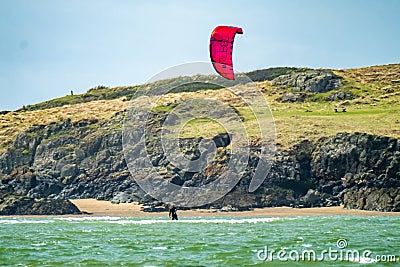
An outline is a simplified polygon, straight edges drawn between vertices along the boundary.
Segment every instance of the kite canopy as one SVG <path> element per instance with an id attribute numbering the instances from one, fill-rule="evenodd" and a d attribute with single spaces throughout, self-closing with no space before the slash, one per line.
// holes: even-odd
<path id="1" fill-rule="evenodd" d="M 232 59 L 232 55 L 234 38 L 236 34 L 243 34 L 242 28 L 230 26 L 217 26 L 213 31 L 211 35 L 210 42 L 210 54 L 211 60 L 216 71 L 222 76 L 230 80 L 234 80 L 233 64 Z"/>

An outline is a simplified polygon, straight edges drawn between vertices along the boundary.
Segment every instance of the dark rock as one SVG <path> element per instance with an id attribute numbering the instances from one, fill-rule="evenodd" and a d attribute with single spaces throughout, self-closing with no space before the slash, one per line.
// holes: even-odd
<path id="1" fill-rule="evenodd" d="M 217 147 L 227 147 L 231 142 L 231 138 L 228 133 L 224 133 L 216 136 L 212 139 L 215 142 L 216 146 Z"/>
<path id="2" fill-rule="evenodd" d="M 230 205 L 228 205 L 223 207 L 219 210 L 222 212 L 227 212 L 238 211 L 238 208 L 234 207 Z"/>
<path id="3" fill-rule="evenodd" d="M 330 101 L 347 100 L 353 99 L 354 97 L 352 93 L 350 92 L 344 92 L 338 91 L 340 92 L 336 92 L 326 97 L 325 100 Z"/>
<path id="4" fill-rule="evenodd" d="M 304 206 L 305 207 L 313 207 L 322 206 L 322 203 L 324 203 L 323 198 L 319 192 L 315 190 L 311 189 L 309 189 L 306 195 L 301 198 L 300 201 Z"/>
<path id="5" fill-rule="evenodd" d="M 307 94 L 303 93 L 295 93 L 297 94 L 291 93 L 287 93 L 285 94 L 279 98 L 278 99 L 279 101 L 284 102 L 304 102 L 307 97 Z"/>
<path id="6" fill-rule="evenodd" d="M 147 212 L 162 212 L 169 211 L 169 208 L 166 206 L 163 205 L 159 206 L 151 205 L 149 206 L 142 206 L 141 209 L 142 211 Z"/>
<path id="7" fill-rule="evenodd" d="M 68 165 L 64 165 L 61 169 L 61 177 L 73 177 L 77 175 L 78 171 L 76 164 L 66 164 Z"/>
<path id="8" fill-rule="evenodd" d="M 3 196 L 0 201 L 0 215 L 52 215 L 75 214 L 81 214 L 78 208 L 72 203 L 68 200 L 62 199 L 36 199 L 25 196 L 20 196 L 11 195 L 7 196 Z"/>
<path id="9" fill-rule="evenodd" d="M 345 208 L 356 209 L 372 210 L 383 211 L 389 211 L 400 212 L 400 198 L 397 196 L 400 196 L 400 188 L 366 188 L 354 189 L 350 190 L 344 194 L 344 198 L 343 203 Z"/>
<path id="10" fill-rule="evenodd" d="M 274 188 L 266 189 L 262 196 L 261 200 L 262 206 L 269 207 L 289 206 L 293 206 L 296 202 L 296 198 L 295 194 L 293 190 L 286 189 L 282 189 L 278 187 L 279 188 Z"/>
<path id="11" fill-rule="evenodd" d="M 111 202 L 114 204 L 123 203 L 127 203 L 138 202 L 139 200 L 139 198 L 131 193 L 132 192 L 119 192 L 112 198 Z"/>
<path id="12" fill-rule="evenodd" d="M 10 174 L 3 176 L 0 180 L 1 184 L 8 185 L 7 187 L 3 187 L 4 189 L 0 191 L 0 193 L 13 193 L 21 195 L 26 195 L 30 189 L 34 188 L 37 184 L 37 178 L 32 169 L 27 166 L 22 166 L 12 170 Z"/>

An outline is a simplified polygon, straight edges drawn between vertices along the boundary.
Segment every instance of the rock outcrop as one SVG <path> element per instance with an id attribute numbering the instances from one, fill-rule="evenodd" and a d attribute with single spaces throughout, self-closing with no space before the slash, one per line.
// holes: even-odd
<path id="1" fill-rule="evenodd" d="M 82 214 L 78 208 L 74 204 L 68 200 L 62 199 L 35 199 L 30 197 L 24 196 L 7 195 L 7 196 L 2 195 L 0 201 L 0 215 L 53 215 L 76 214 Z"/>
<path id="2" fill-rule="evenodd" d="M 341 78 L 329 70 L 307 70 L 307 71 L 279 76 L 271 81 L 271 85 L 277 90 L 283 89 L 286 93 L 277 99 L 282 102 L 304 102 L 310 94 L 317 93 L 322 93 L 330 91 L 342 86 Z M 327 101 L 331 101 L 349 99 L 353 96 L 350 93 L 336 92 L 326 98 Z M 287 92 L 287 88 L 293 92 Z"/>
<path id="3" fill-rule="evenodd" d="M 292 74 L 282 75 L 272 80 L 271 84 L 275 86 L 290 87 L 295 91 L 300 92 L 318 92 L 318 93 L 330 91 L 341 86 L 340 78 L 331 71 L 327 70 L 308 70 L 308 71 Z"/>

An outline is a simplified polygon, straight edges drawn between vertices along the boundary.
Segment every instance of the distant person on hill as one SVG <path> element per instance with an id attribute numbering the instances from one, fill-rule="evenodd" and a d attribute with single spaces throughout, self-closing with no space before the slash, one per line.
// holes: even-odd
<path id="1" fill-rule="evenodd" d="M 169 211 L 169 216 L 171 220 L 178 220 L 177 212 L 177 208 L 175 207 L 176 206 L 172 204 L 172 205 Z"/>

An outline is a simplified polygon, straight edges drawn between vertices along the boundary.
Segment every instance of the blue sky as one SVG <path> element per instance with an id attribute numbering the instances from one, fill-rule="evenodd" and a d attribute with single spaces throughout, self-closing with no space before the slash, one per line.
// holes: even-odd
<path id="1" fill-rule="evenodd" d="M 277 66 L 289 66 L 323 68 L 347 68 L 400 62 L 400 1 L 394 0 L 347 0 L 326 1 L 322 0 L 260 1 L 154 1 L 36 0 L 0 0 L 0 83 L 1 87 L 0 110 L 14 110 L 24 105 L 31 104 L 66 95 L 72 90 L 77 93 L 82 93 L 99 84 L 110 86 L 139 84 L 144 82 L 165 68 L 187 62 L 209 60 L 208 48 L 209 36 L 213 28 L 218 25 L 231 25 L 243 27 L 244 34 L 235 40 L 234 65 L 237 71 L 246 71 Z"/>

